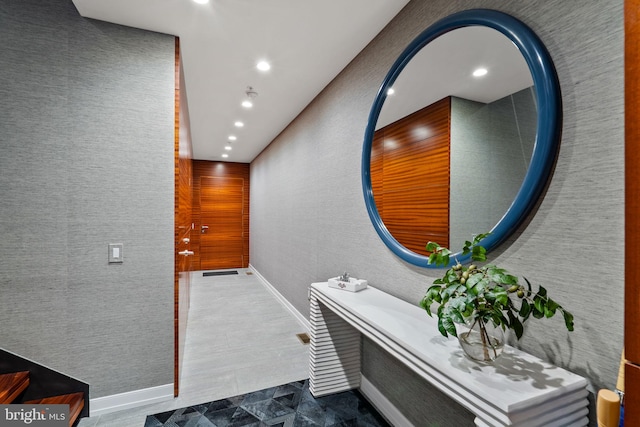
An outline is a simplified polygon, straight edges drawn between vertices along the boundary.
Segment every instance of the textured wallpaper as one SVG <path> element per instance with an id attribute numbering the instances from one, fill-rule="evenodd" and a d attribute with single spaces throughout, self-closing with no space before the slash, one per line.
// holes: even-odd
<path id="1" fill-rule="evenodd" d="M 92 398 L 173 383 L 173 183 L 174 37 L 81 18 L 70 0 L 30 0 L 18 2 L 1 2 L 0 23 L 2 70 L 0 77 L 0 316 L 0 346 L 90 383 Z M 108 265 L 108 243 L 123 243 L 124 263 Z"/>
<path id="2" fill-rule="evenodd" d="M 413 0 L 252 164 L 251 221 L 251 264 L 303 314 L 308 315 L 307 286 L 345 271 L 416 305 L 437 273 L 409 266 L 392 254 L 377 236 L 366 213 L 360 180 L 361 147 L 369 110 L 385 74 L 403 48 L 429 24 L 453 12 L 473 7 L 493 8 L 512 14 L 531 27 L 547 46 L 558 72 L 563 98 L 563 131 L 558 160 L 549 187 L 532 215 L 516 234 L 491 255 L 493 260 L 537 284 L 542 284 L 575 315 L 576 331 L 568 334 L 560 318 L 528 323 L 522 345 L 525 350 L 590 379 L 592 389 L 614 387 L 623 339 L 623 256 L 624 218 L 623 27 L 622 0 L 609 1 L 605 8 L 599 0 L 568 2 L 560 0 L 528 1 L 479 0 L 472 2 L 460 0 Z M 428 410 L 415 414 L 421 398 L 427 399 L 430 392 L 425 384 L 424 393 L 406 392 L 397 404 L 421 426 L 429 419 Z M 388 377 L 383 381 L 373 368 L 372 382 L 389 395 L 410 386 Z M 609 255 L 603 258 L 601 249 L 606 248 Z"/>

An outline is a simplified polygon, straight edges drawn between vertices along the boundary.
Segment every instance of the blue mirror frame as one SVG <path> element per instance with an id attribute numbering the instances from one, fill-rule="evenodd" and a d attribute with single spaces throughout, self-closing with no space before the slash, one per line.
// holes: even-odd
<path id="1" fill-rule="evenodd" d="M 371 151 L 376 124 L 389 89 L 410 60 L 425 46 L 438 37 L 455 29 L 471 26 L 483 26 L 495 29 L 510 39 L 518 48 L 528 64 L 533 80 L 538 109 L 537 132 L 531 162 L 520 189 L 508 210 L 491 231 L 491 235 L 482 240 L 481 244 L 489 251 L 494 249 L 514 232 L 523 222 L 535 206 L 551 175 L 556 160 L 560 139 L 562 123 L 562 105 L 559 81 L 551 58 L 543 43 L 531 29 L 519 20 L 502 12 L 486 9 L 472 9 L 453 14 L 434 23 L 413 40 L 397 59 L 386 76 L 377 94 L 369 115 L 367 127 L 365 132 L 361 164 L 361 177 L 366 207 L 373 226 L 380 237 L 389 249 L 406 262 L 420 267 L 441 268 L 428 263 L 428 257 L 416 253 L 407 249 L 392 236 L 380 217 L 374 200 L 370 173 Z M 457 260 L 462 263 L 469 262 L 470 256 L 459 252 L 451 256 L 451 265 Z M 479 234 L 488 230 L 478 230 Z"/>

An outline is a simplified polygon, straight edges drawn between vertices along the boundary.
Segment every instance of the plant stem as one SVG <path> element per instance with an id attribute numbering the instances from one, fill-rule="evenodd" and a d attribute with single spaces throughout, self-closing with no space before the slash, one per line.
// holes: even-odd
<path id="1" fill-rule="evenodd" d="M 490 345 L 491 340 L 486 330 L 485 324 L 483 319 L 482 318 L 478 318 L 479 322 L 479 326 L 483 347 L 484 360 L 486 361 L 490 361 L 491 360 L 489 356 L 487 345 L 488 345 L 487 340 L 488 340 Z"/>

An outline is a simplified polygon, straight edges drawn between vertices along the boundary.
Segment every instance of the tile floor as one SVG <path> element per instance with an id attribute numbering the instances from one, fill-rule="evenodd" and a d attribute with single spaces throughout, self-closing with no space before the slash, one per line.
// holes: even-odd
<path id="1" fill-rule="evenodd" d="M 294 382 L 212 402 L 192 406 L 149 416 L 144 427 L 169 427 L 184 426 L 205 427 L 230 426 L 255 427 L 267 426 L 288 427 L 317 427 L 321 426 L 344 427 L 350 426 L 371 427 L 389 427 L 389 425 L 357 391 L 348 391 L 318 398 L 314 398 L 309 392 L 308 379 Z"/>
<path id="2" fill-rule="evenodd" d="M 308 346 L 301 343 L 296 334 L 306 332 L 305 328 L 270 292 L 255 275 L 248 275 L 249 269 L 238 269 L 239 275 L 203 277 L 202 272 L 193 272 L 191 283 L 191 300 L 179 397 L 170 401 L 84 419 L 80 422 L 80 427 L 142 427 L 145 423 L 146 416 L 230 397 L 308 378 Z"/>

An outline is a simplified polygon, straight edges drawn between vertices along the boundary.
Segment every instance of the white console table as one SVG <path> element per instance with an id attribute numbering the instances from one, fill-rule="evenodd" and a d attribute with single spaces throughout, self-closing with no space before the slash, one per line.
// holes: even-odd
<path id="1" fill-rule="evenodd" d="M 588 422 L 588 400 L 587 381 L 579 376 L 512 347 L 506 346 L 502 355 L 492 364 L 474 362 L 465 356 L 456 339 L 442 337 L 437 328 L 437 319 L 429 317 L 423 309 L 371 287 L 356 293 L 329 287 L 326 283 L 313 283 L 310 288 L 311 315 L 310 380 L 310 391 L 316 397 L 360 387 L 360 365 L 361 335 L 366 336 L 476 416 L 476 426 L 586 426 Z"/>

